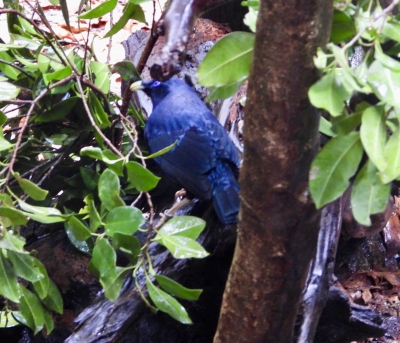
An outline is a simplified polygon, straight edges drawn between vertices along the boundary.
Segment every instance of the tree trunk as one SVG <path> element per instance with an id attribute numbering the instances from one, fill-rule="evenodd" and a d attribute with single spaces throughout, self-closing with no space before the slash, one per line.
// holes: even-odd
<path id="1" fill-rule="evenodd" d="M 309 88 L 316 79 L 316 71 L 313 64 L 313 57 L 318 46 L 323 46 L 328 42 L 333 6 L 333 0 L 261 0 L 258 20 L 253 62 L 249 85 L 244 129 L 245 147 L 243 166 L 241 170 L 241 209 L 237 241 L 234 259 L 225 291 L 215 343 L 228 342 L 274 342 L 284 343 L 293 341 L 293 329 L 299 302 L 311 260 L 315 252 L 319 223 L 319 213 L 315 208 L 308 192 L 308 175 L 311 162 L 318 149 L 318 113 L 310 105 L 307 94 Z"/>

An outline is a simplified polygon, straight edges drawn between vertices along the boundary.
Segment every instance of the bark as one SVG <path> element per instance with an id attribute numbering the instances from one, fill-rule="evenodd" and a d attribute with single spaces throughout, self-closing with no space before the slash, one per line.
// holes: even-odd
<path id="1" fill-rule="evenodd" d="M 239 216 L 238 237 L 234 258 L 224 296 L 217 333 L 214 339 L 215 343 L 226 342 L 292 342 L 294 322 L 310 262 L 314 255 L 317 241 L 319 213 L 315 208 L 308 193 L 308 173 L 311 162 L 318 148 L 318 114 L 309 104 L 307 92 L 317 76 L 312 59 L 318 46 L 323 46 L 328 42 L 333 6 L 333 0 L 293 0 L 287 1 L 261 0 L 252 68 L 249 84 L 244 130 L 244 161 L 240 177 L 242 187 L 241 200 L 242 206 Z"/>

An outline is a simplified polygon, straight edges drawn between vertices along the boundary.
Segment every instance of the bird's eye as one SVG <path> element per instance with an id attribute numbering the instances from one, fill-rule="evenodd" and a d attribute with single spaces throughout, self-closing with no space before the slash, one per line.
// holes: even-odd
<path id="1" fill-rule="evenodd" d="M 159 86 L 160 85 L 160 81 L 155 81 L 153 84 L 153 86 L 154 88 Z"/>

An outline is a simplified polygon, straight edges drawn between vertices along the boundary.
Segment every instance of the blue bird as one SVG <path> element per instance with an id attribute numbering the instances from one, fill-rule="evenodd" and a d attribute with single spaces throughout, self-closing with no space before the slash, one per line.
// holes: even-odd
<path id="1" fill-rule="evenodd" d="M 146 125 L 144 133 L 152 154 L 177 142 L 176 146 L 169 152 L 160 156 L 155 159 L 165 173 L 180 183 L 188 192 L 201 199 L 207 200 L 212 199 L 215 210 L 221 222 L 225 224 L 236 223 L 239 207 L 239 185 L 237 179 L 239 164 L 239 158 L 235 147 L 225 130 L 208 108 L 192 89 L 183 80 L 172 78 L 165 82 L 153 81 L 144 82 L 139 80 L 130 86 L 132 91 L 141 89 L 151 98 L 153 105 L 153 110 Z"/>

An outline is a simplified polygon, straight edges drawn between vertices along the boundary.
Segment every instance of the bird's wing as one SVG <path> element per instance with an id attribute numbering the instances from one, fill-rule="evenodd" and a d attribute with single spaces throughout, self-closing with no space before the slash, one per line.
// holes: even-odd
<path id="1" fill-rule="evenodd" d="M 172 144 L 178 139 L 177 146 L 171 151 L 161 156 L 156 158 L 157 161 L 165 172 L 173 177 L 187 188 L 188 191 L 201 198 L 207 199 L 211 197 L 211 183 L 207 176 L 211 169 L 215 167 L 217 156 L 213 141 L 210 137 L 208 133 L 199 130 L 195 128 L 192 128 L 179 135 L 170 132 L 166 134 L 156 136 L 148 141 L 152 153 L 156 152 Z"/>

